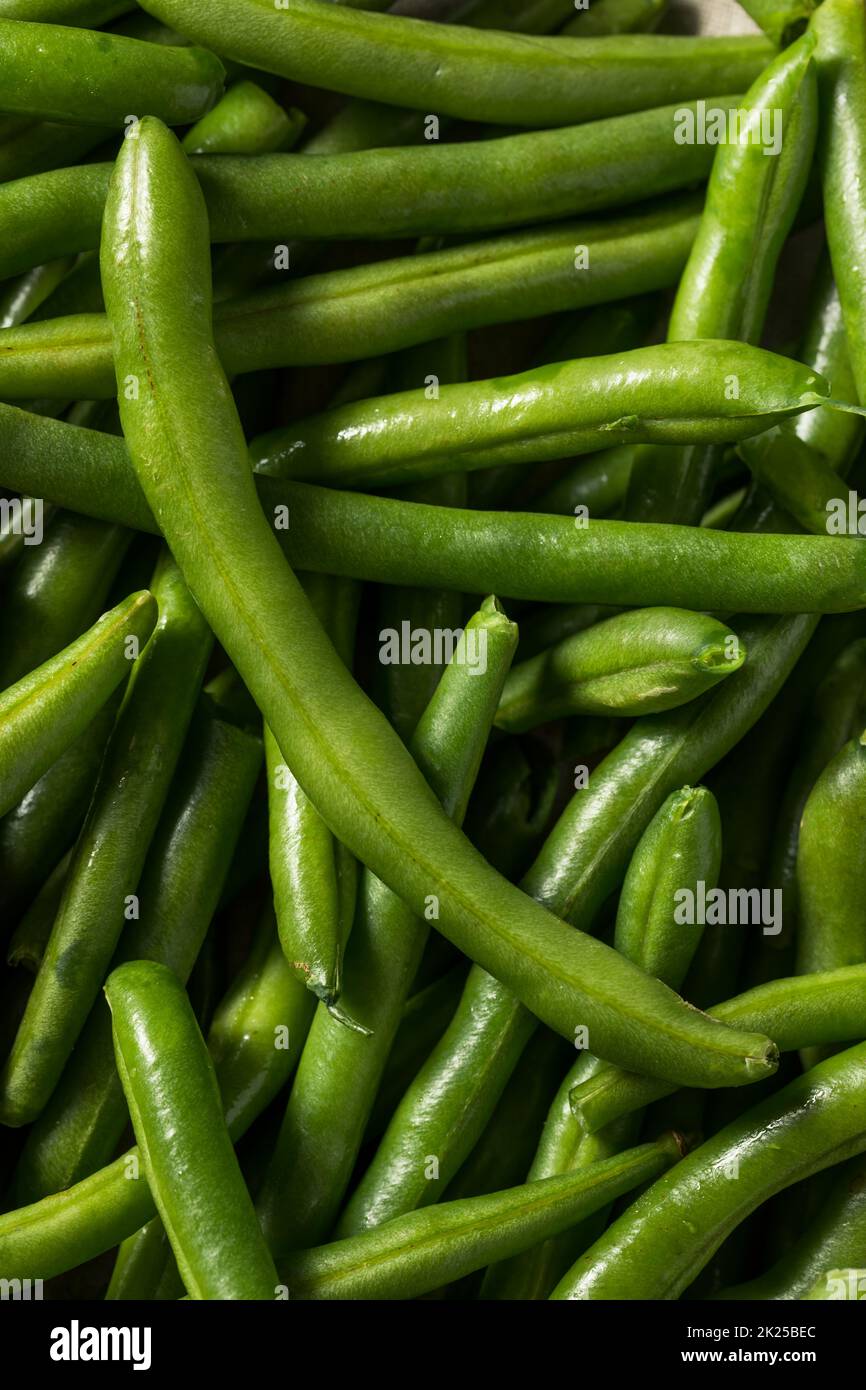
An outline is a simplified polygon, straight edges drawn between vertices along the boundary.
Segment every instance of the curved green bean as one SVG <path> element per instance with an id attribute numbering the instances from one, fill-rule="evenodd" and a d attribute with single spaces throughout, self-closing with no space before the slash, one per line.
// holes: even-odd
<path id="1" fill-rule="evenodd" d="M 555 719 L 578 714 L 634 716 L 663 712 L 700 696 L 721 680 L 739 670 L 747 656 L 733 633 L 723 624 L 705 615 L 672 609 L 642 609 L 614 617 L 570 637 L 553 648 L 515 667 L 507 678 L 495 723 L 510 733 L 519 733 Z"/>
<path id="2" fill-rule="evenodd" d="M 118 381 L 133 377 L 143 388 L 137 401 L 123 391 L 122 423 L 146 492 L 194 595 L 267 720 L 297 778 L 338 837 L 420 916 L 435 894 L 442 933 L 503 978 L 544 1021 L 569 1037 L 584 1020 L 594 1029 L 595 1050 L 619 1062 L 646 1055 L 649 1036 L 659 1040 L 650 1050 L 659 1069 L 676 1073 L 674 1079 L 745 1083 L 774 1069 L 774 1054 L 763 1039 L 727 1034 L 603 947 L 541 912 L 488 867 L 451 823 L 397 736 L 362 695 L 328 643 L 258 509 L 239 422 L 212 345 L 207 223 L 203 199 L 178 143 L 159 122 L 145 118 L 136 139 L 124 141 L 106 213 L 101 263 L 108 311 L 113 323 Z M 618 1003 L 646 1019 L 646 1032 L 623 1028 Z M 595 996 L 592 981 L 605 977 L 604 1004 Z M 204 509 L 200 502 L 214 477 L 221 479 Z M 354 729 L 348 744 L 340 730 Z"/>
<path id="3" fill-rule="evenodd" d="M 679 1136 L 667 1135 L 655 1143 L 637 1148 L 578 1173 L 509 1189 L 486 1196 L 460 1199 L 399 1217 L 365 1233 L 310 1250 L 296 1252 L 277 1262 L 290 1299 L 408 1299 L 439 1287 L 562 1231 L 612 1200 L 676 1164 L 681 1155 Z"/>
<path id="4" fill-rule="evenodd" d="M 718 1297 L 724 1299 L 751 1300 L 786 1300 L 806 1297 L 816 1281 L 826 1271 L 863 1262 L 866 1258 L 866 1163 L 860 1158 L 850 1161 L 840 1172 L 838 1181 L 818 1213 L 803 1231 L 791 1250 L 769 1270 L 758 1278 L 723 1291 Z"/>
<path id="5" fill-rule="evenodd" d="M 365 14 L 312 0 L 294 0 L 289 10 L 274 8 L 261 0 L 148 0 L 147 11 L 202 43 L 238 61 L 308 84 L 384 103 L 491 123 L 555 126 L 653 106 L 749 84 L 772 57 L 772 47 L 764 38 L 688 39 L 628 36 L 610 40 L 545 38 L 436 24 L 394 16 Z"/>
<path id="6" fill-rule="evenodd" d="M 11 809 L 86 728 L 129 670 L 129 641 L 145 643 L 156 621 L 156 604 L 151 594 L 145 592 L 133 595 L 97 621 L 91 629 L 75 642 L 0 694 L 0 815 Z"/>
<path id="7" fill-rule="evenodd" d="M 435 400 L 426 392 L 402 392 L 340 407 L 252 440 L 250 450 L 255 471 L 269 475 L 347 486 L 388 486 L 451 471 L 566 457 L 624 443 L 731 442 L 762 431 L 785 417 L 818 406 L 830 391 L 818 375 L 788 360 L 744 344 L 708 340 L 698 343 L 669 343 L 606 357 L 578 359 L 487 382 L 472 382 L 443 387 Z"/>
<path id="8" fill-rule="evenodd" d="M 691 1153 L 675 1171 L 654 1183 L 577 1262 L 552 1293 L 555 1300 L 622 1298 L 676 1299 L 698 1275 L 727 1236 L 758 1206 L 782 1189 L 866 1149 L 866 1044 L 860 1044 L 817 1066 L 750 1110 Z"/>
<path id="9" fill-rule="evenodd" d="M 288 112 L 255 82 L 243 80 L 232 85 L 218 103 L 198 120 L 182 139 L 183 148 L 190 154 L 247 155 L 285 150 L 295 144 L 303 132 L 306 116 L 294 109 Z"/>
<path id="10" fill-rule="evenodd" d="M 783 1052 L 827 1044 L 852 1042 L 862 1037 L 866 1015 L 866 966 L 856 965 L 799 977 L 783 978 L 758 986 L 709 1010 L 713 1016 L 745 1026 L 765 1029 Z M 615 1068 L 606 1067 L 571 1093 L 571 1103 L 587 1133 L 595 1133 L 622 1117 L 670 1093 L 672 1088 L 660 1086 L 646 1076 L 628 1075 Z"/>
<path id="11" fill-rule="evenodd" d="M 134 961 L 116 968 L 104 987 L 111 1012 L 116 1058 L 148 1181 L 189 1294 L 195 1299 L 274 1299 L 278 1281 L 226 1129 L 215 1074 L 184 989 L 169 968 L 152 961 Z"/>

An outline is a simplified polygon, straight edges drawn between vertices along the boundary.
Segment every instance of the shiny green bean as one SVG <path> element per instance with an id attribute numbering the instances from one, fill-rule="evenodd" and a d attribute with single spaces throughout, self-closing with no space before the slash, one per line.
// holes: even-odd
<path id="1" fill-rule="evenodd" d="M 666 1135 L 654 1144 L 642 1146 L 578 1173 L 509 1189 L 491 1195 L 457 1200 L 399 1217 L 371 1231 L 310 1250 L 297 1252 L 277 1262 L 291 1299 L 409 1299 L 461 1277 L 561 1231 L 619 1195 L 665 1171 L 680 1158 L 679 1136 Z"/>
<path id="2" fill-rule="evenodd" d="M 226 1129 L 214 1071 L 183 986 L 166 966 L 150 961 L 134 961 L 118 967 L 105 983 L 117 1061 L 148 1181 L 188 1292 L 195 1299 L 273 1299 L 278 1281 Z"/>
<path id="3" fill-rule="evenodd" d="M 727 1236 L 760 1205 L 782 1189 L 866 1149 L 866 1044 L 861 1044 L 817 1066 L 750 1110 L 687 1156 L 675 1171 L 654 1183 L 575 1264 L 551 1295 L 556 1300 L 620 1298 L 676 1299 L 698 1275 Z"/>
<path id="4" fill-rule="evenodd" d="M 641 609 L 606 620 L 515 667 L 508 676 L 495 721 L 498 727 L 516 734 L 556 719 L 579 714 L 633 716 L 663 712 L 700 696 L 718 682 L 739 670 L 747 656 L 736 637 L 727 626 L 705 615 L 672 609 Z"/>

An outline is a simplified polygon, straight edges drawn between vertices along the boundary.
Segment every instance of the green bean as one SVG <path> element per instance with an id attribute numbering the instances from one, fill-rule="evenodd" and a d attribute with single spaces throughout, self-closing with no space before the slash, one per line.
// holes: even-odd
<path id="1" fill-rule="evenodd" d="M 721 852 L 721 829 L 716 801 L 705 788 L 685 788 L 673 793 L 661 806 L 639 842 L 626 874 L 617 912 L 614 945 L 628 959 L 674 988 L 680 990 L 703 928 L 678 922 L 675 910 L 678 895 L 684 888 L 694 893 L 702 881 L 712 888 L 717 883 Z M 633 1142 L 640 1126 L 635 1116 L 588 1137 L 571 1110 L 570 1097 L 576 1086 L 594 1076 L 605 1065 L 585 1051 L 569 1070 L 554 1096 L 529 1173 L 529 1181 L 538 1181 L 584 1168 L 616 1154 Z M 488 1271 L 482 1289 L 483 1298 L 545 1299 L 579 1253 L 600 1235 L 605 1223 L 603 1215 L 570 1231 Z"/>
<path id="2" fill-rule="evenodd" d="M 139 41 L 101 32 L 0 18 L 0 106 L 6 112 L 56 121 L 122 129 L 130 114 L 153 113 L 173 125 L 198 120 L 222 91 L 225 70 L 215 55 L 203 49 L 142 45 Z"/>
<path id="3" fill-rule="evenodd" d="M 410 584 L 546 602 L 595 603 L 617 607 L 665 606 L 722 611 L 781 612 L 846 611 L 864 606 L 863 568 L 866 562 L 856 539 L 770 535 L 756 536 L 702 529 L 601 521 L 579 530 L 568 518 L 441 508 L 260 477 L 258 491 L 292 563 L 301 570 L 393 584 Z M 157 527 L 121 442 L 110 437 L 33 417 L 0 405 L 0 422 L 27 447 L 24 453 L 2 455 L 0 483 L 54 500 L 81 512 L 152 532 Z"/>
<path id="4" fill-rule="evenodd" d="M 45 950 L 61 899 L 71 857 L 68 852 L 58 863 L 47 878 L 10 938 L 6 961 L 13 967 L 22 966 L 35 976 L 41 966 Z"/>
<path id="5" fill-rule="evenodd" d="M 200 118 L 183 138 L 183 147 L 190 154 L 239 154 L 246 155 L 284 150 L 295 144 L 302 133 L 307 118 L 295 108 L 288 113 L 254 82 L 243 80 L 231 86 L 216 106 Z"/>
<path id="6" fill-rule="evenodd" d="M 719 147 L 710 178 L 704 212 L 668 325 L 668 342 L 712 338 L 737 338 L 749 342 L 759 342 L 779 255 L 801 202 L 817 137 L 818 99 L 813 59 L 814 39 L 809 34 L 775 60 L 757 80 L 742 102 L 746 121 L 760 123 L 760 143 L 753 137 L 758 125 L 750 126 L 751 140 L 736 139 Z M 719 460 L 715 450 L 692 447 L 666 456 L 664 449 L 637 453 L 624 514 L 629 519 L 697 523 L 708 500 L 711 481 Z"/>
<path id="7" fill-rule="evenodd" d="M 723 624 L 704 615 L 671 609 L 643 609 L 613 617 L 565 640 L 553 648 L 515 667 L 507 678 L 495 723 L 510 733 L 519 733 L 558 718 L 579 714 L 635 716 L 663 712 L 694 699 L 740 668 L 747 657 L 734 634 Z"/>
<path id="8" fill-rule="evenodd" d="M 27 548 L 6 590 L 0 627 L 0 688 L 5 688 L 22 678 L 74 641 L 98 617 L 130 539 L 117 527 L 107 527 L 82 516 L 53 515 L 41 545 Z"/>
<path id="9" fill-rule="evenodd" d="M 820 409 L 776 426 L 762 435 L 741 443 L 739 450 L 755 480 L 781 508 L 809 532 L 828 534 L 828 502 L 848 496 L 843 478 L 847 476 L 863 438 L 863 423 L 857 416 Z M 829 263 L 823 260 L 814 285 L 807 333 L 799 357 L 833 382 L 834 389 L 853 400 L 857 390 L 852 372 L 841 308 Z"/>
<path id="10" fill-rule="evenodd" d="M 105 1298 L 110 1301 L 131 1301 L 152 1300 L 158 1296 L 155 1292 L 165 1271 L 167 1263 L 173 1257 L 162 1220 L 157 1216 L 120 1245 Z"/>
<path id="11" fill-rule="evenodd" d="M 65 258 L 35 268 L 3 287 L 3 293 L 0 297 L 0 328 L 4 329 L 18 324 L 28 317 L 50 296 L 72 267 L 73 258 Z"/>
<path id="12" fill-rule="evenodd" d="M 779 808 L 770 860 L 769 881 L 783 892 L 784 911 L 787 927 L 796 919 L 798 910 L 796 872 L 801 820 L 808 798 L 820 775 L 845 744 L 866 722 L 866 640 L 860 639 L 845 648 L 830 668 L 815 694 L 800 736 L 796 761 L 788 779 Z"/>
<path id="13" fill-rule="evenodd" d="M 783 1052 L 830 1043 L 849 1043 L 862 1037 L 866 1004 L 866 966 L 856 965 L 800 977 L 782 978 L 757 987 L 712 1008 L 711 1015 L 736 1024 L 765 1029 Z M 616 1120 L 672 1092 L 644 1076 L 627 1075 L 615 1068 L 606 1068 L 571 1094 L 571 1102 L 586 1132 L 595 1133 Z"/>
<path id="14" fill-rule="evenodd" d="M 298 1064 L 314 1012 L 315 1000 L 291 970 L 281 949 L 271 908 L 264 913 L 249 957 L 217 1009 L 207 1037 L 223 1099 L 229 1131 L 236 1140 L 282 1089 Z"/>
<path id="15" fill-rule="evenodd" d="M 0 909 L 8 920 L 13 920 L 33 898 L 49 866 L 55 864 L 71 846 L 84 820 L 116 714 L 120 693 L 119 689 L 105 703 L 84 731 L 30 789 L 18 804 L 0 822 Z"/>
<path id="16" fill-rule="evenodd" d="M 343 954 L 353 919 L 358 880 L 356 861 L 332 834 L 287 767 L 272 733 L 265 727 L 269 813 L 269 864 L 279 938 L 288 962 L 310 991 L 329 1007 L 335 1006 L 341 992 Z M 351 669 L 359 593 L 354 584 L 311 576 L 303 585 L 308 598 L 347 667 Z"/>
<path id="17" fill-rule="evenodd" d="M 573 12 L 575 0 L 493 0 L 464 0 L 457 10 L 449 14 L 449 22 L 470 24 L 473 28 L 535 34 L 546 34 L 557 30 Z"/>
<path id="18" fill-rule="evenodd" d="M 85 635 L 0 694 L 0 726 L 3 742 L 3 756 L 0 762 L 0 814 L 11 809 L 84 730 L 128 671 L 130 640 L 145 643 L 156 620 L 156 604 L 149 593 L 135 594 L 102 617 Z"/>
<path id="19" fill-rule="evenodd" d="M 139 907 L 136 887 L 178 758 L 211 647 L 211 636 L 173 561 L 164 556 L 158 564 L 153 587 L 161 610 L 153 635 L 136 663 L 100 773 L 98 784 L 82 831 L 46 956 L 0 1083 L 0 1111 L 6 1123 L 19 1125 L 35 1120 L 48 1102 L 93 1004 L 125 921 L 135 920 Z"/>
<path id="20" fill-rule="evenodd" d="M 615 42 L 522 36 L 349 11 L 313 0 L 294 0 L 290 11 L 275 11 L 260 0 L 231 4 L 216 0 L 206 5 L 197 0 L 148 0 L 147 10 L 168 24 L 179 24 L 189 36 L 234 59 L 301 82 L 394 105 L 486 122 L 532 126 L 556 126 L 654 106 L 750 83 L 768 62 L 773 50 L 764 38 L 686 40 L 645 36 L 618 38 Z"/>
<path id="21" fill-rule="evenodd" d="M 182 985 L 167 967 L 152 961 L 135 961 L 116 968 L 106 983 L 117 1062 L 148 1180 L 188 1292 L 196 1299 L 267 1299 L 275 1296 L 277 1279 L 226 1129 L 213 1067 Z"/>
<path id="22" fill-rule="evenodd" d="M 866 1148 L 866 1044 L 860 1044 L 814 1068 L 734 1121 L 684 1159 L 675 1173 L 657 1180 L 577 1262 L 553 1292 L 553 1299 L 643 1298 L 676 1299 L 697 1276 L 727 1236 L 761 1203 L 785 1188 Z"/>
<path id="23" fill-rule="evenodd" d="M 291 237 L 322 240 L 418 236 L 495 230 L 604 210 L 687 187 L 707 176 L 712 148 L 701 144 L 676 146 L 670 136 L 676 107 L 661 108 L 583 126 L 449 146 L 377 150 L 308 158 L 299 154 L 273 154 L 247 158 L 204 155 L 194 157 L 193 166 L 206 196 L 212 241 L 284 241 Z M 0 230 L 3 234 L 0 276 L 16 274 L 51 259 L 96 247 L 111 169 L 106 163 L 49 172 L 0 186 Z M 572 246 L 570 268 L 587 257 Z M 727 104 L 737 98 L 722 96 L 713 99 Z"/>
<path id="24" fill-rule="evenodd" d="M 97 27 L 134 8 L 130 0 L 0 0 L 0 14 L 7 19 L 34 21 L 67 26 Z"/>
<path id="25" fill-rule="evenodd" d="M 254 468 L 263 474 L 342 485 L 392 485 L 451 471 L 572 456 L 610 444 L 649 442 L 730 442 L 759 432 L 787 416 L 820 405 L 830 390 L 820 377 L 788 360 L 745 345 L 708 340 L 699 344 L 670 343 L 606 357 L 581 359 L 487 382 L 474 382 L 444 387 L 433 401 L 423 392 L 404 392 L 338 408 L 256 439 L 250 447 Z M 576 403 L 565 413 L 563 398 Z"/>
<path id="26" fill-rule="evenodd" d="M 866 149 L 866 85 L 863 78 L 866 59 L 866 19 L 858 0 L 824 0 L 813 16 L 810 27 L 817 40 L 816 56 L 822 105 L 822 123 L 820 155 L 828 243 L 851 355 L 851 366 L 861 400 L 866 398 L 866 320 L 863 309 L 863 288 L 866 212 L 860 171 Z"/>
<path id="27" fill-rule="evenodd" d="M 861 1301 L 866 1299 L 866 1269 L 846 1268 L 848 1269 L 831 1269 L 822 1275 L 808 1293 L 802 1295 L 803 1299 L 816 1301 L 829 1300 L 848 1300 Z"/>
<path id="28" fill-rule="evenodd" d="M 591 0 L 588 6 L 580 10 L 561 31 L 564 35 L 584 38 L 631 32 L 653 31 L 663 17 L 668 7 L 668 0 Z"/>
<path id="29" fill-rule="evenodd" d="M 674 284 L 685 262 L 697 222 L 698 205 L 692 194 L 658 202 L 643 212 L 599 222 L 572 224 L 489 239 L 483 242 L 309 276 L 216 305 L 215 329 L 221 360 L 229 373 L 285 366 L 346 361 L 406 348 L 452 332 L 573 308 Z M 108 321 L 64 300 L 62 289 L 54 298 L 60 318 L 0 334 L 0 389 L 5 398 L 44 394 L 113 396 L 115 388 Z M 589 247 L 589 266 L 575 271 L 575 246 Z"/>
<path id="30" fill-rule="evenodd" d="M 800 30 L 815 8 L 816 0 L 740 0 L 742 7 L 755 21 L 775 44 L 782 45 L 790 40 L 791 36 Z"/>
<path id="31" fill-rule="evenodd" d="M 261 761 L 260 740 L 204 710 L 197 717 L 158 826 L 138 888 L 142 916 L 127 925 L 112 958 L 112 968 L 136 959 L 156 960 L 168 966 L 185 983 L 194 964 L 219 899 Z M 53 1096 L 28 1135 L 15 1177 L 15 1196 L 22 1205 L 74 1184 L 111 1160 L 129 1118 L 114 1063 L 108 1010 L 98 999 Z"/>
<path id="32" fill-rule="evenodd" d="M 796 871 L 799 912 L 797 944 L 797 971 L 802 974 L 858 964 L 866 958 L 866 931 L 859 908 L 861 892 L 862 835 L 866 817 L 866 738 L 862 735 L 851 740 L 825 768 L 813 786 L 804 807 L 797 850 Z"/>
<path id="33" fill-rule="evenodd" d="M 813 1219 L 802 1232 L 791 1250 L 766 1273 L 747 1283 L 726 1289 L 717 1298 L 742 1300 L 769 1300 L 796 1299 L 806 1297 L 816 1280 L 826 1271 L 863 1262 L 866 1257 L 866 1165 L 862 1159 L 853 1159 L 842 1168 L 827 1199 Z"/>
<path id="34" fill-rule="evenodd" d="M 271 1248 L 285 1250 L 326 1238 L 336 1216 L 355 1161 L 406 997 L 422 956 L 430 917 L 419 918 L 368 871 L 362 878 L 357 915 L 346 959 L 343 1009 L 371 1032 L 364 1038 L 339 1027 L 322 1008 L 317 1013 L 282 1124 L 279 1138 L 257 1204 Z M 493 600 L 487 600 L 469 623 L 409 745 L 416 762 L 454 821 L 461 824 L 517 638 L 516 630 Z M 482 651 L 485 668 L 479 675 Z"/>
<path id="35" fill-rule="evenodd" d="M 520 878 L 537 850 L 554 808 L 559 782 L 559 770 L 552 758 L 539 760 L 531 747 L 524 747 L 515 740 L 506 740 L 491 748 L 482 766 L 477 785 L 467 811 L 466 834 L 498 871 L 516 882 Z"/>
<path id="36" fill-rule="evenodd" d="M 532 500 L 531 511 L 561 515 L 575 515 L 578 507 L 586 507 L 588 514 L 596 518 L 605 518 L 622 506 L 628 490 L 635 454 L 634 446 L 625 445 L 617 448 L 601 450 L 597 453 L 581 458 L 558 479 Z"/>
<path id="37" fill-rule="evenodd" d="M 577 1021 L 593 1027 L 595 1051 L 619 1063 L 652 1050 L 655 1064 L 679 1081 L 747 1082 L 775 1067 L 765 1041 L 710 1027 L 671 993 L 643 977 L 607 948 L 567 929 L 494 873 L 450 821 L 399 739 L 361 694 L 323 634 L 258 509 L 240 426 L 212 346 L 203 355 L 191 345 L 211 344 L 208 241 L 205 209 L 197 184 L 174 138 L 158 121 L 145 118 L 135 139 L 124 142 L 106 214 L 102 269 L 108 311 L 113 320 L 117 379 L 136 378 L 146 389 L 137 401 L 120 401 L 125 433 L 149 498 L 194 595 L 269 724 L 289 765 L 335 834 L 419 916 L 436 896 L 442 933 L 504 979 L 548 1025 L 570 1037 Z M 618 1011 L 626 1002 L 631 1018 L 647 1019 L 639 1042 Z M 591 982 L 604 974 L 605 1003 L 600 1005 Z M 146 191 L 155 178 L 167 195 L 148 201 Z M 210 492 L 206 512 L 193 500 Z M 216 475 L 222 480 L 215 494 L 209 485 Z M 354 730 L 348 746 L 340 730 Z"/>
<path id="38" fill-rule="evenodd" d="M 645 1145 L 581 1173 L 509 1189 L 491 1195 L 448 1202 L 431 1209 L 402 1216 L 372 1231 L 311 1250 L 296 1252 L 277 1263 L 291 1299 L 409 1299 L 482 1268 L 492 1260 L 505 1258 L 563 1229 L 589 1213 L 676 1163 L 680 1153 L 677 1136 L 667 1135 L 652 1145 Z"/>
<path id="39" fill-rule="evenodd" d="M 428 985 L 410 995 L 403 1008 L 393 1044 L 382 1072 L 382 1078 L 371 1109 L 364 1136 L 365 1143 L 378 1139 L 384 1131 L 402 1095 L 445 1031 L 458 1004 L 465 980 L 466 969 L 459 961 L 452 969 Z M 435 945 L 442 939 L 433 937 L 431 941 Z"/>

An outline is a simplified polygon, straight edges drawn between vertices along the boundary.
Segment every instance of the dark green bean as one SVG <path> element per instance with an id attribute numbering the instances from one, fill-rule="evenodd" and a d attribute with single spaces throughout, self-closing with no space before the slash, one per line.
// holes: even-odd
<path id="1" fill-rule="evenodd" d="M 216 305 L 215 331 L 222 362 L 230 374 L 282 366 L 330 363 L 394 351 L 453 332 L 575 308 L 674 284 L 685 262 L 697 222 L 699 204 L 692 195 L 664 200 L 636 214 L 590 223 L 568 224 L 306 277 Z M 88 303 L 76 304 L 62 287 L 47 304 L 61 317 L 0 334 L 0 391 L 5 398 L 47 394 L 113 397 L 115 390 L 109 326 L 104 316 L 87 313 Z M 589 247 L 589 265 L 575 270 L 575 246 Z M 81 266 L 66 284 L 81 278 Z"/>
<path id="2" fill-rule="evenodd" d="M 0 815 L 14 807 L 89 724 L 129 670 L 130 651 L 147 641 L 156 620 L 156 604 L 150 593 L 136 593 L 101 618 L 82 637 L 0 694 Z"/>
<path id="3" fill-rule="evenodd" d="M 158 826 L 138 888 L 141 916 L 126 927 L 112 959 L 112 968 L 135 959 L 155 960 L 169 966 L 183 983 L 188 978 L 217 905 L 261 761 L 260 740 L 204 710 L 197 716 Z M 109 1014 L 98 998 L 48 1106 L 31 1129 L 20 1158 L 15 1180 L 15 1197 L 21 1205 L 70 1186 L 109 1162 L 119 1144 L 128 1116 L 113 1057 Z"/>
<path id="4" fill-rule="evenodd" d="M 820 0 L 740 0 L 742 7 L 755 21 L 775 44 L 782 45 L 789 41 L 794 34 L 800 30 L 813 11 Z"/>
<path id="5" fill-rule="evenodd" d="M 47 871 L 72 846 L 84 819 L 115 718 L 121 693 L 119 689 L 106 703 L 83 732 L 0 822 L 0 909 L 7 920 L 14 920 L 35 894 Z"/>
<path id="6" fill-rule="evenodd" d="M 553 1292 L 553 1299 L 676 1299 L 701 1271 L 724 1240 L 757 1207 L 775 1193 L 823 1169 L 862 1152 L 866 1143 L 866 1044 L 860 1044 L 812 1069 L 729 1125 L 685 1158 L 674 1173 L 655 1182 L 574 1266 Z"/>
<path id="7" fill-rule="evenodd" d="M 310 85 L 390 104 L 487 122 L 533 126 L 555 126 L 648 107 L 749 84 L 772 57 L 773 50 L 764 38 L 684 39 L 635 36 L 606 40 L 513 36 L 500 32 L 438 25 L 400 17 L 369 15 L 310 0 L 294 0 L 290 10 L 275 10 L 262 0 L 147 0 L 147 11 L 228 57 Z"/>
<path id="8" fill-rule="evenodd" d="M 69 867 L 70 856 L 67 852 L 58 863 L 47 878 L 14 932 L 9 942 L 7 961 L 13 967 L 23 967 L 35 976 L 41 966 L 47 944 L 61 899 Z"/>
<path id="9" fill-rule="evenodd" d="M 668 0 L 592 0 L 589 4 L 572 17 L 561 32 L 568 36 L 584 38 L 631 32 L 645 32 L 654 30 L 663 17 L 668 7 Z"/>
<path id="10" fill-rule="evenodd" d="M 750 1300 L 784 1300 L 805 1298 L 815 1282 L 825 1271 L 866 1262 L 866 1163 L 859 1157 L 851 1161 L 838 1171 L 838 1177 L 829 1196 L 815 1217 L 802 1232 L 790 1252 L 763 1275 L 747 1283 L 726 1289 L 718 1297 L 725 1299 Z"/>
<path id="11" fill-rule="evenodd" d="M 117 1061 L 148 1181 L 188 1292 L 195 1299 L 273 1299 L 278 1282 L 226 1129 L 214 1071 L 183 986 L 166 966 L 150 961 L 134 961 L 115 969 L 106 984 Z"/>
<path id="12" fill-rule="evenodd" d="M 174 772 L 211 647 L 211 635 L 171 559 L 165 555 L 158 564 L 153 587 L 161 611 L 152 637 L 138 657 L 106 754 L 86 822 L 77 843 L 73 863 L 46 956 L 15 1043 L 0 1080 L 0 1113 L 8 1124 L 24 1124 L 36 1119 L 49 1099 L 96 998 L 125 921 L 136 920 L 138 879 Z"/>
<path id="13" fill-rule="evenodd" d="M 626 445 L 615 448 L 602 450 L 595 454 L 581 458 L 558 479 L 532 501 L 531 511 L 563 515 L 575 515 L 578 507 L 585 507 L 589 515 L 596 518 L 603 518 L 618 511 L 625 499 L 629 485 L 635 454 L 634 446 Z"/>
<path id="14" fill-rule="evenodd" d="M 120 528 L 96 523 L 86 517 L 60 514 L 52 517 L 40 546 L 28 546 L 6 589 L 0 626 L 0 689 L 10 686 L 66 647 L 97 619 L 130 539 Z"/>
<path id="15" fill-rule="evenodd" d="M 862 735 L 851 740 L 824 769 L 811 790 L 803 810 L 797 849 L 796 872 L 798 906 L 797 971 L 802 974 L 858 964 L 866 959 L 866 926 L 860 906 L 862 895 L 863 838 L 866 824 L 866 740 Z"/>

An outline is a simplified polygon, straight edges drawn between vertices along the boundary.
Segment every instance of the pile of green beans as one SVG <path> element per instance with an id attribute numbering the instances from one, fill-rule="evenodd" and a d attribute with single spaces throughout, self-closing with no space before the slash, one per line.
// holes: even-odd
<path id="1" fill-rule="evenodd" d="M 0 0 L 0 1284 L 45 1279 L 51 1300 L 168 1301 L 704 1301 L 857 1300 L 866 1294 L 866 527 L 861 508 L 866 438 L 866 17 L 861 0 L 747 0 L 741 34 L 682 36 L 665 0 L 472 0 L 423 10 L 365 0 Z M 782 1227 L 803 1194 L 795 1239 Z"/>

